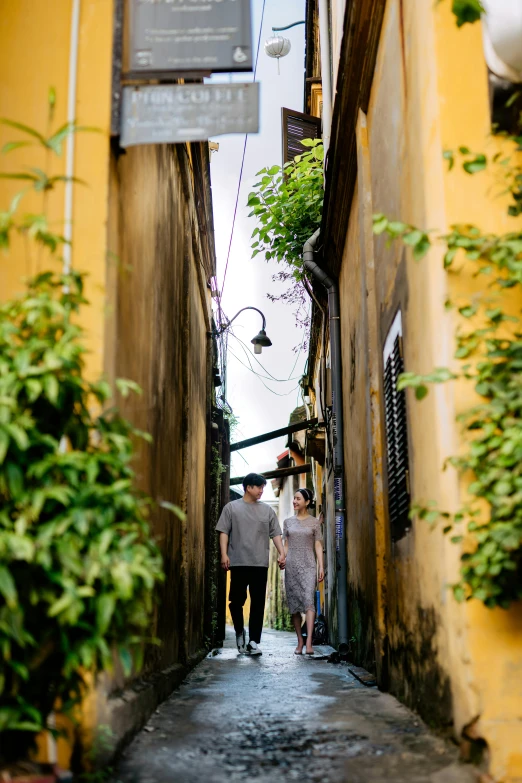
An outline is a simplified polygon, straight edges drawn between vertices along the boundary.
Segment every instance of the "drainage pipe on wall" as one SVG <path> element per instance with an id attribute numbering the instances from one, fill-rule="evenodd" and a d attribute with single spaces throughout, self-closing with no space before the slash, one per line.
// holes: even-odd
<path id="1" fill-rule="evenodd" d="M 348 652 L 347 574 L 347 553 L 345 535 L 344 472 L 344 432 L 342 398 L 341 348 L 340 329 L 340 309 L 338 284 L 315 262 L 314 253 L 320 233 L 319 228 L 303 246 L 303 262 L 305 270 L 323 285 L 328 293 L 328 312 L 330 331 L 331 366 L 332 382 L 334 490 L 335 500 L 336 546 L 339 572 L 337 582 L 339 653 L 341 657 L 346 657 Z"/>
<path id="2" fill-rule="evenodd" d="M 319 0 L 319 25 L 320 47 L 321 67 L 322 99 L 323 103 L 322 110 L 322 119 L 324 155 L 326 156 L 329 146 L 331 132 L 332 114 L 331 58 L 330 53 L 329 18 L 328 0 Z"/>

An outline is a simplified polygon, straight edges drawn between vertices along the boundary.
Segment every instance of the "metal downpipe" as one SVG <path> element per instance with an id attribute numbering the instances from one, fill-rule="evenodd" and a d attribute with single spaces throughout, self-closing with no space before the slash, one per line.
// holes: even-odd
<path id="1" fill-rule="evenodd" d="M 327 289 L 330 333 L 331 361 L 332 382 L 334 482 L 336 534 L 336 548 L 339 572 L 337 583 L 339 642 L 339 653 L 341 657 L 346 657 L 348 653 L 347 569 L 347 555 L 345 535 L 344 470 L 344 431 L 342 399 L 341 347 L 340 328 L 340 309 L 338 284 L 315 261 L 314 252 L 320 233 L 319 228 L 303 246 L 303 262 L 305 270 Z"/>

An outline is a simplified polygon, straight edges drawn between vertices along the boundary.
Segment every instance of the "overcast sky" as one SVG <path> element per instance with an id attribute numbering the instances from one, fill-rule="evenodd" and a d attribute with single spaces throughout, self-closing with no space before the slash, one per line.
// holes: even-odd
<path id="1" fill-rule="evenodd" d="M 277 67 L 277 61 L 266 56 L 262 45 L 271 34 L 271 26 L 284 26 L 305 18 L 305 0 L 266 0 L 256 81 L 261 84 L 260 133 L 248 137 L 238 209 L 222 300 L 223 311 L 230 319 L 243 307 L 250 305 L 263 310 L 267 320 L 267 334 L 274 344 L 258 357 L 265 369 L 256 364 L 250 340 L 261 328 L 261 317 L 253 311 L 242 313 L 233 325 L 234 332 L 248 347 L 244 349 L 232 335 L 229 339 L 228 366 L 228 400 L 240 422 L 233 440 L 248 438 L 286 425 L 291 411 L 302 402 L 296 380 L 302 375 L 306 358 L 303 351 L 298 357 L 292 349 L 302 343 L 303 330 L 296 325 L 292 307 L 281 303 L 271 303 L 266 293 L 278 294 L 285 288 L 271 279 L 281 268 L 274 262 L 267 263 L 259 256 L 251 260 L 250 237 L 256 224 L 245 205 L 258 171 L 265 166 L 282 165 L 281 107 L 303 111 L 304 73 L 304 24 L 283 33 L 292 41 L 291 53 L 280 61 L 280 76 Z M 212 153 L 211 169 L 219 288 L 221 289 L 230 238 L 245 135 L 218 136 L 219 151 Z M 275 468 L 276 458 L 285 448 L 285 437 L 232 454 L 231 476 Z M 260 28 L 263 0 L 252 0 L 254 57 Z M 232 76 L 213 76 L 211 81 L 248 81 L 253 78 L 249 73 Z M 281 379 L 294 378 L 284 382 L 262 379 L 244 366 L 248 364 L 245 349 L 257 373 Z M 265 500 L 273 496 L 270 486 L 265 493 Z"/>

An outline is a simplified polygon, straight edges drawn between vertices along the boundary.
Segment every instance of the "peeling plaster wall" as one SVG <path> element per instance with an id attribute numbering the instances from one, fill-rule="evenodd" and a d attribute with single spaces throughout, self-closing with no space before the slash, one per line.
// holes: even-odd
<path id="1" fill-rule="evenodd" d="M 164 509 L 153 512 L 153 526 L 163 548 L 167 577 L 158 614 L 157 632 L 163 644 L 151 653 L 147 666 L 156 670 L 187 661 L 202 646 L 204 609 L 206 408 L 209 392 L 207 374 L 207 330 L 198 282 L 199 260 L 195 258 L 190 230 L 190 210 L 183 187 L 184 151 L 178 146 L 147 146 L 128 149 L 118 160 L 120 227 L 119 263 L 121 267 L 116 296 L 117 343 L 114 375 L 135 379 L 144 390 L 143 397 L 131 397 L 122 401 L 122 408 L 137 425 L 152 434 L 154 443 L 142 447 L 136 468 L 142 488 L 156 499 L 176 503 L 188 514 L 185 522 Z"/>
<path id="2" fill-rule="evenodd" d="M 341 338 L 343 381 L 345 472 L 347 517 L 346 530 L 347 534 L 349 634 L 352 639 L 351 648 L 358 664 L 371 671 L 375 671 L 374 626 L 375 598 L 375 525 L 372 508 L 371 473 L 371 433 L 368 367 L 368 338 L 366 304 L 366 271 L 362 265 L 359 238 L 359 222 L 358 193 L 356 188 L 339 282 L 342 313 L 341 326 Z"/>

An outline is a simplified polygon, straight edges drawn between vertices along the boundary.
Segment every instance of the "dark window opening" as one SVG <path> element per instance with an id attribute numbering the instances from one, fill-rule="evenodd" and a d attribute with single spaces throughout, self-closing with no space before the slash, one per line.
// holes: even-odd
<path id="1" fill-rule="evenodd" d="M 385 360 L 384 383 L 385 413 L 385 421 L 387 452 L 388 506 L 392 540 L 396 541 L 404 536 L 410 526 L 409 514 L 410 502 L 408 443 L 406 404 L 405 391 L 397 391 L 397 382 L 400 375 L 404 370 L 404 365 L 402 349 L 402 338 L 399 333 L 395 338 L 389 354 Z"/>
<path id="2" fill-rule="evenodd" d="M 296 156 L 304 153 L 308 149 L 301 144 L 303 139 L 316 139 L 321 137 L 321 122 L 320 118 L 283 108 L 282 111 L 283 145 L 283 164 L 293 160 Z"/>
<path id="3" fill-rule="evenodd" d="M 522 134 L 522 84 L 513 83 L 495 75 L 490 70 L 489 75 L 489 83 L 490 105 L 493 130 L 496 134 L 502 132 L 512 135 L 518 136 Z"/>

